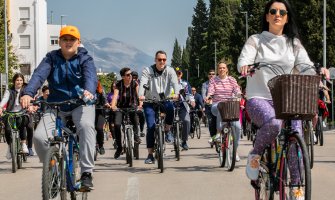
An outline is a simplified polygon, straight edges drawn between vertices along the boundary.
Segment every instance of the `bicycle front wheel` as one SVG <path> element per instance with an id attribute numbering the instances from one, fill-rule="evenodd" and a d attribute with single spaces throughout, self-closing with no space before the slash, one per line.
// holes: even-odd
<path id="1" fill-rule="evenodd" d="M 180 133 L 179 125 L 178 123 L 174 123 L 174 148 L 176 160 L 179 161 L 180 159 L 180 135 L 179 137 Z"/>
<path id="2" fill-rule="evenodd" d="M 233 171 L 235 166 L 236 159 L 237 141 L 237 140 L 234 135 L 231 126 L 228 133 L 225 141 L 227 143 L 225 144 L 226 150 L 226 160 L 228 171 Z"/>
<path id="3" fill-rule="evenodd" d="M 15 173 L 16 173 L 17 169 L 18 169 L 18 165 L 17 160 L 18 162 L 17 155 L 18 155 L 17 152 L 18 147 L 17 145 L 17 141 L 16 134 L 12 132 L 12 141 L 10 145 L 11 154 L 12 162 L 12 172 Z"/>
<path id="4" fill-rule="evenodd" d="M 280 200 L 290 199 L 291 196 L 298 193 L 304 196 L 304 200 L 311 200 L 311 172 L 308 153 L 306 146 L 303 139 L 297 134 L 294 134 L 288 137 L 287 155 L 286 157 L 282 156 L 281 159 L 280 167 L 279 190 Z"/>
<path id="5" fill-rule="evenodd" d="M 196 133 L 198 139 L 200 139 L 201 135 L 201 130 L 199 118 L 195 118 L 195 130 L 194 130 Z"/>
<path id="6" fill-rule="evenodd" d="M 43 200 L 50 200 L 57 199 L 66 200 L 66 179 L 64 167 L 64 163 L 63 159 L 59 154 L 59 150 L 56 146 L 52 146 L 48 151 L 45 158 L 43 165 L 42 176 L 42 196 Z"/>
<path id="7" fill-rule="evenodd" d="M 129 128 L 127 128 L 125 133 L 127 137 L 126 138 L 126 156 L 127 162 L 129 165 L 129 167 L 132 167 L 133 165 L 133 146 L 132 139 L 133 141 L 132 136 L 132 130 Z"/>
<path id="8" fill-rule="evenodd" d="M 163 144 L 164 146 L 163 141 L 163 131 L 161 125 L 158 129 L 158 132 L 156 133 L 157 137 L 156 139 L 157 144 L 156 149 L 157 153 L 158 167 L 159 168 L 161 173 L 165 172 L 164 171 L 163 155 L 164 149 Z"/>

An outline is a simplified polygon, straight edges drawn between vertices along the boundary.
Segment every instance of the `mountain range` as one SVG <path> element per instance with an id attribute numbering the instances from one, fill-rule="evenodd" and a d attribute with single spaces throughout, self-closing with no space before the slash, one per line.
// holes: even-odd
<path id="1" fill-rule="evenodd" d="M 104 38 L 100 40 L 94 40 L 84 39 L 83 42 L 84 47 L 89 51 L 89 53 L 94 59 L 95 64 L 98 72 L 102 72 L 107 73 L 114 72 L 118 75 L 121 68 L 126 67 L 130 67 L 133 71 L 137 71 L 140 75 L 143 69 L 143 68 L 152 65 L 154 62 L 154 58 L 148 55 L 142 51 L 130 45 L 120 41 L 110 38 Z"/>

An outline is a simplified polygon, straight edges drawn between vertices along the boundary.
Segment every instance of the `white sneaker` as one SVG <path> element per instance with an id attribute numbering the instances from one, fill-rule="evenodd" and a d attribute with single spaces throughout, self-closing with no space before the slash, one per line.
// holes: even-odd
<path id="1" fill-rule="evenodd" d="M 221 137 L 220 133 L 217 133 L 215 137 L 215 141 L 220 142 Z"/>
<path id="2" fill-rule="evenodd" d="M 239 162 L 241 160 L 237 152 L 236 154 L 236 162 Z"/>
<path id="3" fill-rule="evenodd" d="M 209 144 L 212 144 L 213 142 L 213 138 L 211 136 L 210 139 L 208 141 Z"/>
<path id="4" fill-rule="evenodd" d="M 328 127 L 327 126 L 325 121 L 322 122 L 324 123 L 322 123 L 324 128 Z"/>
<path id="5" fill-rule="evenodd" d="M 317 138 L 315 134 L 313 134 L 313 139 L 315 145 L 317 142 Z"/>
<path id="6" fill-rule="evenodd" d="M 29 152 L 27 145 L 24 143 L 22 143 L 22 152 L 28 154 Z"/>
<path id="7" fill-rule="evenodd" d="M 8 145 L 6 156 L 6 157 L 9 161 L 11 158 L 11 154 L 10 145 Z"/>

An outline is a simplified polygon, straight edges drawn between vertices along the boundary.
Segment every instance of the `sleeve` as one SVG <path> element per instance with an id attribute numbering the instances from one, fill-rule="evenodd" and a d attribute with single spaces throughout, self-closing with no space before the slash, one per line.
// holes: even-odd
<path id="1" fill-rule="evenodd" d="M 231 77 L 230 76 L 231 82 L 233 85 L 233 93 L 236 94 L 241 94 L 241 90 L 239 85 L 238 84 L 235 78 Z"/>
<path id="2" fill-rule="evenodd" d="M 256 45 L 259 39 L 258 37 L 257 39 L 257 35 L 254 35 L 250 36 L 244 46 L 238 59 L 237 69 L 240 73 L 241 71 L 241 67 L 246 65 L 253 64 L 255 61 L 257 53 L 257 45 Z"/>
<path id="3" fill-rule="evenodd" d="M 305 69 L 306 67 L 306 65 L 311 65 L 313 66 L 314 64 L 310 59 L 306 50 L 301 43 L 299 39 L 295 38 L 294 43 L 294 48 L 293 50 L 295 58 L 295 62 L 294 65 L 298 67 L 295 68 L 299 71 L 301 71 Z M 312 73 L 314 74 L 314 69 Z M 310 71 L 309 69 L 308 71 Z"/>
<path id="4" fill-rule="evenodd" d="M 208 91 L 207 96 L 211 96 L 214 95 L 215 89 L 215 80 L 214 82 L 215 78 L 213 78 L 209 81 L 208 86 Z"/>
<path id="5" fill-rule="evenodd" d="M 95 95 L 97 86 L 97 81 L 98 83 L 96 69 L 92 56 L 87 55 L 87 57 L 83 63 L 82 62 L 82 66 L 84 81 L 84 89 L 90 92 L 91 94 Z"/>
<path id="6" fill-rule="evenodd" d="M 204 103 L 203 99 L 199 93 L 198 95 L 198 100 L 199 102 L 198 103 L 200 104 L 201 108 L 204 108 Z"/>
<path id="7" fill-rule="evenodd" d="M 6 90 L 4 95 L 1 101 L 0 106 L 1 108 L 5 108 L 3 107 L 8 103 L 10 95 L 10 94 L 9 90 Z"/>
<path id="8" fill-rule="evenodd" d="M 25 88 L 23 92 L 23 95 L 28 95 L 32 97 L 34 97 L 37 91 L 43 84 L 47 78 L 50 74 L 52 66 L 52 62 L 51 55 L 52 54 L 48 53 L 35 70 L 28 84 Z"/>
<path id="9" fill-rule="evenodd" d="M 172 87 L 173 87 L 175 95 L 179 95 L 180 87 L 178 83 L 178 79 L 176 74 L 173 68 L 172 67 L 170 71 L 171 79 Z"/>
<path id="10" fill-rule="evenodd" d="M 205 81 L 202 85 L 201 92 L 202 98 L 205 99 L 206 97 L 206 83 Z"/>
<path id="11" fill-rule="evenodd" d="M 144 96 L 145 89 L 143 87 L 144 85 L 149 83 L 150 74 L 149 69 L 147 66 L 142 72 L 142 76 L 141 76 L 139 89 L 138 94 L 140 96 Z"/>

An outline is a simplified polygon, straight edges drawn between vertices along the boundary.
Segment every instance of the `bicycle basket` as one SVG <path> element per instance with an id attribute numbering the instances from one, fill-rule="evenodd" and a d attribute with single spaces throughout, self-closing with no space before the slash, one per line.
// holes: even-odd
<path id="1" fill-rule="evenodd" d="M 232 121 L 236 121 L 239 120 L 240 112 L 240 102 L 237 100 L 229 100 L 225 101 L 219 102 L 217 107 L 221 116 L 222 122 Z"/>
<path id="2" fill-rule="evenodd" d="M 320 78 L 319 76 L 311 75 L 286 74 L 277 76 L 269 80 L 268 84 L 272 97 L 274 105 L 275 113 L 277 119 L 294 120 L 307 120 L 312 119 L 317 111 L 318 89 Z"/>

